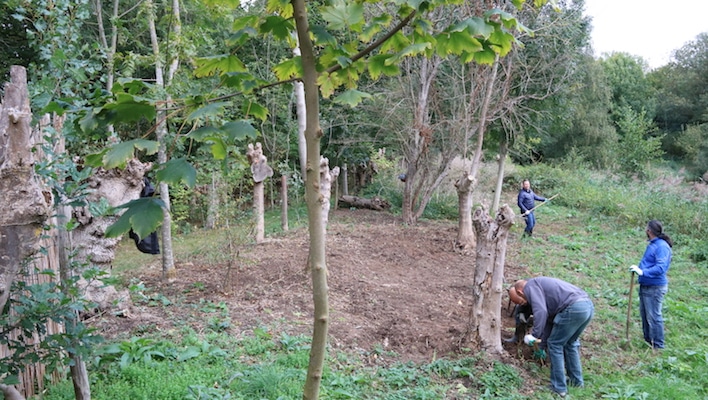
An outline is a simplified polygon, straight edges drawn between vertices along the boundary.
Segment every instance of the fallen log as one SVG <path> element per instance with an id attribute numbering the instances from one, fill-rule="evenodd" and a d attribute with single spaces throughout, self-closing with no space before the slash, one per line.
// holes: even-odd
<path id="1" fill-rule="evenodd" d="M 345 195 L 338 198 L 338 207 L 349 207 L 369 209 L 379 211 L 383 211 L 388 209 L 392 206 L 387 200 L 376 197 L 369 199 L 355 196 Z"/>

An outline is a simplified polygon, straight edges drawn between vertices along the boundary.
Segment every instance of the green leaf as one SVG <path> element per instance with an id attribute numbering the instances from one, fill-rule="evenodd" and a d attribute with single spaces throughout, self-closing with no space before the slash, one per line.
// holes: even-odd
<path id="1" fill-rule="evenodd" d="M 267 118 L 268 114 L 268 110 L 264 107 L 257 103 L 252 101 L 244 101 L 242 108 L 243 113 L 246 115 L 251 115 L 263 121 Z"/>
<path id="2" fill-rule="evenodd" d="M 92 132 L 100 125 L 93 110 L 90 110 L 80 119 L 79 124 L 81 131 L 85 133 Z M 100 112 L 100 108 L 98 111 Z"/>
<path id="3" fill-rule="evenodd" d="M 197 68 L 194 73 L 196 77 L 205 77 L 215 75 L 219 73 L 223 74 L 233 72 L 244 72 L 248 70 L 240 59 L 234 55 L 218 55 L 216 56 L 204 57 L 196 59 Z"/>
<path id="4" fill-rule="evenodd" d="M 115 209 L 125 209 L 125 212 L 121 215 L 117 221 L 106 229 L 105 236 L 111 238 L 117 237 L 128 232 L 131 228 L 141 238 L 145 238 L 152 232 L 154 232 L 161 223 L 164 217 L 163 213 L 164 203 L 158 198 L 150 197 L 146 197 L 129 201 L 129 202 L 119 206 Z"/>
<path id="5" fill-rule="evenodd" d="M 137 139 L 115 144 L 106 152 L 102 159 L 103 166 L 108 169 L 126 166 L 127 161 L 135 157 L 134 152 L 135 149 L 144 150 L 148 155 L 157 153 L 159 142 L 143 139 Z"/>
<path id="6" fill-rule="evenodd" d="M 211 125 L 205 126 L 199 128 L 192 131 L 186 135 L 187 138 L 191 138 L 198 141 L 204 141 L 213 137 L 217 136 L 221 131 L 221 130 Z"/>
<path id="7" fill-rule="evenodd" d="M 380 49 L 380 53 L 396 52 L 404 48 L 410 44 L 410 40 L 402 33 L 399 31 L 390 38 L 383 43 Z"/>
<path id="8" fill-rule="evenodd" d="M 292 6 L 289 0 L 267 0 L 267 4 L 266 11 L 270 13 L 277 13 L 286 18 L 291 18 L 293 14 Z"/>
<path id="9" fill-rule="evenodd" d="M 235 121 L 224 124 L 220 129 L 227 134 L 229 140 L 232 142 L 245 139 L 256 139 L 258 136 L 258 131 L 248 122 L 244 120 L 239 121 Z"/>
<path id="10" fill-rule="evenodd" d="M 436 46 L 437 53 L 443 56 L 451 54 L 459 55 L 465 52 L 472 52 L 481 51 L 483 48 L 482 44 L 475 38 L 466 32 L 452 32 L 438 36 Z"/>
<path id="11" fill-rule="evenodd" d="M 339 30 L 362 24 L 364 22 L 363 11 L 363 4 L 351 3 L 347 4 L 344 0 L 336 0 L 332 2 L 332 6 L 322 8 L 322 18 L 328 22 L 330 28 L 334 30 Z"/>
<path id="12" fill-rule="evenodd" d="M 222 84 L 227 87 L 235 88 L 240 91 L 245 92 L 249 92 L 254 89 L 265 83 L 265 81 L 256 78 L 249 73 L 237 72 L 232 72 L 226 74 L 222 76 Z"/>
<path id="13" fill-rule="evenodd" d="M 109 149 L 105 148 L 107 149 L 104 149 L 100 152 L 87 155 L 84 160 L 86 165 L 93 167 L 99 167 L 103 165 L 103 158 L 108 151 Z"/>
<path id="14" fill-rule="evenodd" d="M 196 180 L 196 169 L 183 158 L 176 159 L 173 159 L 162 165 L 156 174 L 157 180 L 169 183 L 170 184 L 176 184 L 183 183 L 189 187 L 194 187 Z"/>
<path id="15" fill-rule="evenodd" d="M 476 36 L 480 36 L 484 38 L 488 38 L 494 31 L 494 26 L 486 22 L 483 18 L 477 17 L 471 17 L 459 22 L 446 30 L 449 32 L 461 32 L 466 31 L 469 35 Z"/>
<path id="16" fill-rule="evenodd" d="M 490 43 L 491 44 L 499 47 L 499 55 L 504 56 L 511 51 L 513 43 L 515 43 L 515 38 L 511 33 L 500 30 L 496 30 L 489 39 Z"/>
<path id="17" fill-rule="evenodd" d="M 151 89 L 153 86 L 140 79 L 132 78 L 118 78 L 117 82 L 113 86 L 111 89 L 111 93 L 117 94 L 121 92 L 128 94 L 135 95 L 139 94 Z"/>
<path id="18" fill-rule="evenodd" d="M 423 53 L 432 46 L 431 43 L 415 43 L 408 46 L 395 55 L 391 58 L 385 61 L 388 63 L 397 63 L 403 58 L 409 56 L 413 56 L 418 55 Z"/>
<path id="19" fill-rule="evenodd" d="M 224 107 L 231 104 L 226 102 L 215 102 L 199 108 L 188 115 L 187 122 L 192 122 L 196 120 L 202 119 L 206 120 L 209 117 L 221 116 L 224 112 Z"/>
<path id="20" fill-rule="evenodd" d="M 178 355 L 177 360 L 179 362 L 185 361 L 200 356 L 202 352 L 200 348 L 195 346 L 190 346 Z"/>
<path id="21" fill-rule="evenodd" d="M 370 94 L 353 89 L 350 89 L 341 94 L 337 96 L 333 100 L 334 102 L 340 104 L 346 104 L 351 107 L 355 107 L 362 101 L 367 98 L 373 97 Z"/>
<path id="22" fill-rule="evenodd" d="M 336 45 L 336 38 L 327 31 L 326 28 L 320 25 L 312 25 L 309 31 L 313 34 L 315 43 L 319 45 Z"/>
<path id="23" fill-rule="evenodd" d="M 227 146 L 221 138 L 217 137 L 214 137 L 209 140 L 211 143 L 210 149 L 214 159 L 219 160 L 224 160 L 228 153 Z"/>
<path id="24" fill-rule="evenodd" d="M 136 122 L 145 119 L 149 121 L 154 120 L 156 113 L 155 105 L 153 100 L 140 97 L 125 93 L 118 93 L 116 96 L 116 101 L 103 106 L 103 109 L 106 113 L 107 119 L 111 122 L 115 123 L 128 122 Z"/>
<path id="25" fill-rule="evenodd" d="M 398 65 L 394 64 L 388 63 L 388 60 L 394 56 L 386 54 L 381 54 L 369 58 L 367 66 L 369 73 L 373 79 L 378 79 L 382 74 L 388 76 L 393 76 L 398 74 L 400 69 L 399 69 Z"/>
<path id="26" fill-rule="evenodd" d="M 261 25 L 259 29 L 261 33 L 270 33 L 274 36 L 279 39 L 287 39 L 294 30 L 294 26 L 291 19 L 287 19 L 281 16 L 268 16 L 265 20 Z"/>
<path id="27" fill-rule="evenodd" d="M 492 65 L 496 58 L 497 53 L 487 47 L 483 50 L 478 52 L 472 53 L 472 57 L 474 61 L 481 64 Z"/>
<path id="28" fill-rule="evenodd" d="M 291 78 L 296 77 L 302 76 L 302 72 L 301 57 L 298 56 L 288 59 L 273 67 L 273 71 L 279 80 L 286 80 Z"/>

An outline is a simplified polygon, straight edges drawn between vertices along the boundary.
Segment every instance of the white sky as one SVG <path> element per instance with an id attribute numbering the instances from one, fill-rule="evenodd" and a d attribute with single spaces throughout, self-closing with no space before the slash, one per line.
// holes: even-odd
<path id="1" fill-rule="evenodd" d="M 596 57 L 613 51 L 624 52 L 644 58 L 652 69 L 668 64 L 672 51 L 680 48 L 688 42 L 694 40 L 699 33 L 708 32 L 708 0 L 585 0 L 586 15 L 592 17 L 592 41 Z"/>

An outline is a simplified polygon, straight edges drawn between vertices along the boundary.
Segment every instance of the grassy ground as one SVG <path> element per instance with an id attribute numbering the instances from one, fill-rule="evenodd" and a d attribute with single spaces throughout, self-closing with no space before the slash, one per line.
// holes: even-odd
<path id="1" fill-rule="evenodd" d="M 658 177 L 656 183 L 621 181 L 612 178 L 539 167 L 518 171 L 537 178 L 532 184 L 536 190 L 548 194 L 560 192 L 561 196 L 538 212 L 534 238 L 520 241 L 516 250 L 508 253 L 507 262 L 527 267 L 530 276 L 546 275 L 560 278 L 581 286 L 592 296 L 596 311 L 595 317 L 582 339 L 586 388 L 572 389 L 571 396 L 578 399 L 708 399 L 708 342 L 705 327 L 708 293 L 703 278 L 708 270 L 706 237 L 708 200 L 693 200 L 676 186 L 666 186 Z M 284 334 L 274 337 L 266 327 L 247 337 L 227 337 L 216 330 L 199 334 L 185 330 L 174 337 L 149 335 L 102 348 L 91 364 L 93 399 L 300 399 L 308 357 L 309 338 Z M 374 354 L 330 352 L 321 392 L 322 399 L 551 399 L 549 391 L 540 390 L 529 396 L 528 385 L 545 386 L 548 381 L 548 370 L 533 364 L 525 365 L 524 373 L 508 365 L 486 361 L 481 353 L 455 360 L 441 359 L 422 365 L 395 363 L 396 356 L 379 349 Z M 627 266 L 638 263 L 646 245 L 644 231 L 646 220 L 659 217 L 675 242 L 668 294 L 665 299 L 666 349 L 658 352 L 650 350 L 642 341 L 635 284 L 629 342 L 625 336 L 630 276 Z M 73 398 L 71 384 L 67 382 L 50 389 L 42 398 L 49 400 Z M 175 238 L 175 251 L 189 253 L 191 258 L 200 251 L 199 242 L 182 238 Z M 394 360 L 384 368 L 369 366 L 362 361 L 373 356 Z M 523 380 L 529 373 L 533 379 Z"/>

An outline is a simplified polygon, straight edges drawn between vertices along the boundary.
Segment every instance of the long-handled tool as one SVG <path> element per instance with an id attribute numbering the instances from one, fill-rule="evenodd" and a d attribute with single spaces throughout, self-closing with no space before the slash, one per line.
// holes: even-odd
<path id="1" fill-rule="evenodd" d="M 547 199 L 543 202 L 535 206 L 526 212 L 526 214 L 530 214 L 532 212 L 536 209 L 540 207 L 558 196 L 561 193 L 558 193 Z"/>
<path id="2" fill-rule="evenodd" d="M 634 275 L 634 271 L 630 271 L 630 284 L 629 291 L 627 316 L 626 325 L 626 339 L 629 344 L 629 330 L 631 318 L 631 311 L 633 288 L 635 279 Z"/>

